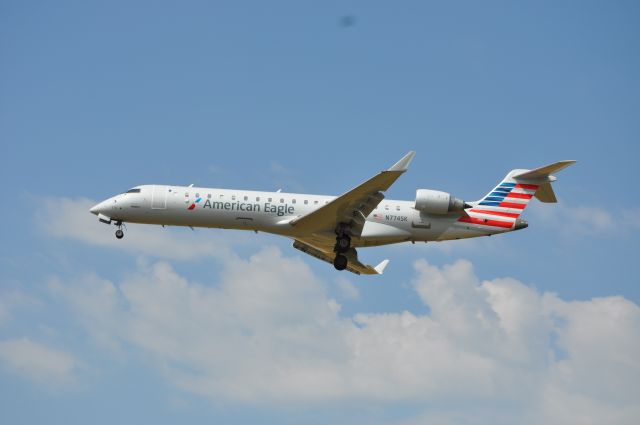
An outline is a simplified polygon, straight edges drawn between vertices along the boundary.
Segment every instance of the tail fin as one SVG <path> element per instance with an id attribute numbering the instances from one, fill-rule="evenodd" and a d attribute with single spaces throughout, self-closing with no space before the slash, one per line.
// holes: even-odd
<path id="1" fill-rule="evenodd" d="M 559 171 L 576 162 L 575 160 L 565 160 L 524 172 L 513 176 L 517 180 L 528 180 L 541 181 L 538 189 L 535 193 L 535 197 L 542 202 L 547 203 L 556 203 L 557 199 L 551 185 L 555 178 L 551 173 Z"/>
<path id="2" fill-rule="evenodd" d="M 528 204 L 533 196 L 544 202 L 557 202 L 556 196 L 550 184 L 557 179 L 550 173 L 562 170 L 576 161 L 570 160 L 565 160 L 531 170 L 516 169 L 511 171 L 495 188 L 479 201 L 474 206 L 469 212 L 492 216 L 504 217 L 510 219 L 517 219 Z"/>

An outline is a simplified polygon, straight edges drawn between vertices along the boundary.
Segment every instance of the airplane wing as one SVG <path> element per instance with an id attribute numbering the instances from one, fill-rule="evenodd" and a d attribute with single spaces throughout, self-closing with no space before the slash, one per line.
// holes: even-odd
<path id="1" fill-rule="evenodd" d="M 306 215 L 293 219 L 288 223 L 301 232 L 310 233 L 325 231 L 334 231 L 339 224 L 347 226 L 353 235 L 359 236 L 362 231 L 366 218 L 385 197 L 381 192 L 386 190 L 396 181 L 398 177 L 406 171 L 409 164 L 415 155 L 415 151 L 411 151 L 391 167 L 366 181 L 353 189 L 338 197 L 322 207 Z"/>
<path id="2" fill-rule="evenodd" d="M 369 275 L 382 274 L 390 260 L 384 259 L 381 263 L 374 267 L 369 265 L 365 265 L 360 262 L 357 257 L 357 251 L 353 248 L 344 254 L 348 259 L 347 270 L 358 275 L 363 274 Z M 303 252 L 333 265 L 335 254 L 330 247 L 328 251 L 313 246 L 296 239 L 293 244 L 293 247 Z"/>

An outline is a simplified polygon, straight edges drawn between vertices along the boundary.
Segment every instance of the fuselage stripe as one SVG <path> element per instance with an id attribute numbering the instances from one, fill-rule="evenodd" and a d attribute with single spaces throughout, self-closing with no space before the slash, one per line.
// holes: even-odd
<path id="1" fill-rule="evenodd" d="M 488 226 L 495 227 L 506 228 L 510 228 L 513 226 L 513 222 L 509 222 L 472 217 L 465 216 L 458 219 L 459 222 L 463 222 L 468 223 Z"/>
<path id="2" fill-rule="evenodd" d="M 497 211 L 483 210 L 471 209 L 470 212 L 477 213 L 494 215 L 512 218 L 517 218 L 521 215 L 518 213 L 510 213 Z"/>

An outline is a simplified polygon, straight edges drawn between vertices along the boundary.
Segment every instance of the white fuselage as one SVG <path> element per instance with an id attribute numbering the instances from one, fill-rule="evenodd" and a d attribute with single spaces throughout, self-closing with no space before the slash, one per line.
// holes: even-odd
<path id="1" fill-rule="evenodd" d="M 294 226 L 289 225 L 290 220 L 307 214 L 327 204 L 335 198 L 334 196 L 193 187 L 158 185 L 143 185 L 108 199 L 93 207 L 91 211 L 115 221 L 162 225 L 251 230 L 271 233 L 293 238 L 300 238 L 321 243 L 332 243 L 335 239 L 335 232 L 307 234 L 299 234 Z M 438 241 L 483 236 L 510 231 L 514 228 L 487 228 L 457 221 L 460 213 L 440 214 L 429 214 L 416 210 L 414 201 L 389 200 L 385 199 L 368 215 L 361 236 L 352 238 L 353 247 L 373 246 L 410 241 L 415 242 Z"/>

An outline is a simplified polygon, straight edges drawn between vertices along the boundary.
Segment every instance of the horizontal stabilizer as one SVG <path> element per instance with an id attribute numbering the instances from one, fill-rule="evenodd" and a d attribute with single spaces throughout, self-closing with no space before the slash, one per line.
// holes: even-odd
<path id="1" fill-rule="evenodd" d="M 549 175 L 553 173 L 561 170 L 576 162 L 575 160 L 566 160 L 562 161 L 559 161 L 555 163 L 534 169 L 518 174 L 511 176 L 515 179 L 523 179 L 530 180 L 544 178 L 548 177 Z"/>

